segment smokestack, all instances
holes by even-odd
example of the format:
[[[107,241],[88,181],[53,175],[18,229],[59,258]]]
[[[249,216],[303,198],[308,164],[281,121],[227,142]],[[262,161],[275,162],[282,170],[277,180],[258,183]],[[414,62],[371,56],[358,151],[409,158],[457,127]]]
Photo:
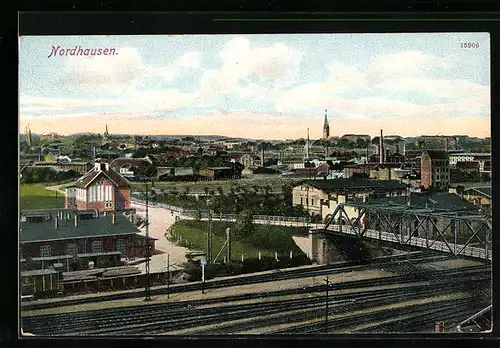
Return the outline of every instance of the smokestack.
[[[444,140],[444,151],[447,152],[447,146],[448,140],[446,137]]]
[[[57,214],[54,219],[55,223],[55,229],[58,229],[58,223],[59,217]]]
[[[380,163],[381,165],[384,161],[384,156],[383,139],[383,132],[382,128],[380,132],[379,147],[379,157]]]
[[[78,227],[78,216],[75,212],[74,219],[74,223],[75,227]]]

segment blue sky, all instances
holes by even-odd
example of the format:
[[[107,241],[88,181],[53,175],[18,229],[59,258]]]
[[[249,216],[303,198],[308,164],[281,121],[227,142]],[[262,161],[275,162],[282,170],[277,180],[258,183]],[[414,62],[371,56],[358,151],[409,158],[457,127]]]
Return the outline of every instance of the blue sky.
[[[488,33],[414,33],[410,34],[314,34],[288,35],[208,35],[21,37],[19,70],[21,130],[28,122],[33,131],[43,133],[54,131],[65,134],[88,131],[101,132],[107,123],[111,132],[147,134],[215,134],[274,139],[303,136],[309,126],[313,137],[320,137],[325,108],[328,112],[332,136],[356,132],[377,135],[380,128],[403,135],[462,133],[489,137],[490,99],[490,43]],[[53,47],[65,50],[76,46],[86,49],[116,48],[117,56],[50,56]],[[479,48],[460,48],[462,42],[479,43]]]

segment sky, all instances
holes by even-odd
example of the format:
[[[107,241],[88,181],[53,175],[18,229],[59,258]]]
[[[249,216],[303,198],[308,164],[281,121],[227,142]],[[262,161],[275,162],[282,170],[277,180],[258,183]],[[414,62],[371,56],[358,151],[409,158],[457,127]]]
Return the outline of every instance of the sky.
[[[394,33],[385,34],[162,35],[152,36],[24,36],[19,38],[19,119],[22,132],[28,123],[33,133],[55,132],[64,135],[86,132],[103,133],[107,123],[110,133],[150,135],[220,135],[260,139],[293,139],[305,137],[309,127],[311,138],[321,138],[325,109],[328,115],[331,137],[350,133],[376,135],[384,128],[384,134],[395,134],[403,136],[464,134],[481,137],[490,137],[490,39],[488,33]],[[114,54],[94,56],[70,55],[75,47],[84,49],[115,49]],[[479,44],[478,48],[461,48],[462,43]]]

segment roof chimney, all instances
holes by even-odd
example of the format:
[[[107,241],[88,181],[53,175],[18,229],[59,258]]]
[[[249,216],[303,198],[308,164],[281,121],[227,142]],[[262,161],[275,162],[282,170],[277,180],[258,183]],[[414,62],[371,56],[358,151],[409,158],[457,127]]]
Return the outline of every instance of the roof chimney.
[[[59,218],[57,214],[54,219],[55,225],[55,229],[57,229],[59,224],[58,222]]]
[[[74,223],[75,227],[78,227],[78,216],[75,212],[74,219]]]
[[[384,161],[384,156],[383,139],[383,132],[382,128],[380,132],[379,147],[379,157],[380,163],[381,165]]]

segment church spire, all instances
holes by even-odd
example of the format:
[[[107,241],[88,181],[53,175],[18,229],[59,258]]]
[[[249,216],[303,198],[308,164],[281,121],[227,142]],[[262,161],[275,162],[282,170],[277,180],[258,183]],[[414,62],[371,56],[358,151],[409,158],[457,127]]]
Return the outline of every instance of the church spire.
[[[108,128],[107,124],[106,124],[104,136],[107,137],[109,135]]]
[[[324,139],[328,139],[330,135],[329,129],[329,125],[327,117],[327,111],[325,108],[325,114],[323,130],[323,137]]]

